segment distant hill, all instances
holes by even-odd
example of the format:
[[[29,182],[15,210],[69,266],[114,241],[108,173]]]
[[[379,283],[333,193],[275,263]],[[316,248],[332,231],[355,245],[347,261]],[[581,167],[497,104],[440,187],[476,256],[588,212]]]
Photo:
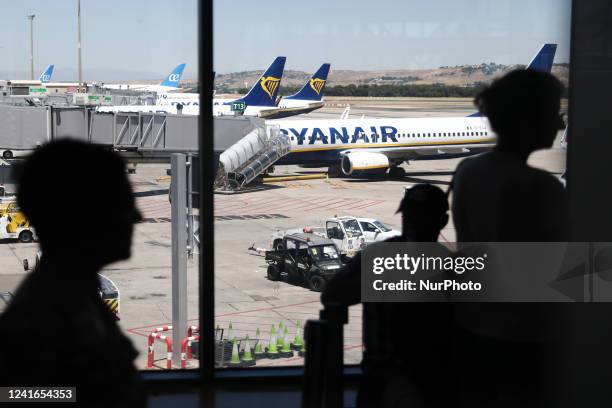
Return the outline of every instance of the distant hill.
[[[491,62],[478,65],[445,66],[433,69],[411,70],[391,70],[369,71],[341,70],[331,70],[328,79],[328,86],[345,85],[414,85],[439,84],[470,87],[489,82],[495,78],[513,69],[524,67],[519,65],[504,65]],[[215,79],[215,88],[218,93],[229,93],[238,91],[239,89],[250,88],[263,72],[264,71],[246,71],[227,74],[218,74]],[[282,79],[282,87],[296,87],[302,85],[312,74],[301,71],[286,70]],[[567,86],[569,76],[569,63],[553,64],[552,72]]]

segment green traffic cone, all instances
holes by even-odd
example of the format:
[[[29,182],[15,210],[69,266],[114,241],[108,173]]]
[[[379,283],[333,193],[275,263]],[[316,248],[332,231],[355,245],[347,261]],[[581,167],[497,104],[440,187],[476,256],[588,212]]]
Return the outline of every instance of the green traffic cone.
[[[238,348],[238,343],[237,341],[233,341],[232,351],[231,356],[231,358],[229,362],[229,366],[231,366],[236,367],[241,365],[241,363]]]
[[[283,326],[282,322],[280,322],[278,326],[278,332],[277,343],[277,347],[280,348],[283,346],[284,340],[283,335],[284,337]]]
[[[256,343],[254,353],[254,358],[257,360],[265,357],[265,351],[262,344],[260,330],[261,329],[257,328],[255,337]]]
[[[284,328],[283,336],[285,340],[284,341],[281,349],[279,353],[281,357],[287,358],[289,357],[293,357],[293,352],[290,346],[290,343],[288,339],[288,333],[286,325]]]
[[[276,329],[274,325],[272,325],[270,332],[270,338],[267,353],[268,358],[273,359],[280,358],[277,346]]]
[[[298,352],[298,356],[303,357],[305,357],[306,351],[305,342],[302,342],[302,345],[299,351]]]
[[[301,324],[299,320],[298,320],[296,324],[296,331],[294,339],[291,345],[291,349],[298,351],[302,348],[303,343],[302,332]]]
[[[242,365],[245,366],[254,366],[256,363],[254,358],[251,352],[251,346],[250,348],[249,337],[247,333],[245,340],[245,343],[244,350],[242,358]]]

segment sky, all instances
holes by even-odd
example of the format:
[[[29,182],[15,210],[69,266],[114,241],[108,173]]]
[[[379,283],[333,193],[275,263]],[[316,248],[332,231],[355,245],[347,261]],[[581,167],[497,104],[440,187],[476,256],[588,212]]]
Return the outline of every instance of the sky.
[[[311,72],[324,62],[330,62],[333,69],[372,70],[411,69],[490,62],[509,64],[527,63],[544,42],[559,43],[555,62],[569,61],[570,15],[570,0],[310,0],[306,1],[268,0],[214,0],[214,64],[217,74],[265,68],[279,54],[287,57],[286,68]],[[185,78],[197,76],[197,0],[81,0],[83,57],[85,80],[136,79],[161,78],[180,62],[187,63]],[[26,15],[34,13],[35,71],[36,77],[48,63],[56,64],[56,80],[76,79],[76,0],[9,0],[3,7],[3,22],[0,26],[0,77],[18,78],[29,75],[29,27]]]

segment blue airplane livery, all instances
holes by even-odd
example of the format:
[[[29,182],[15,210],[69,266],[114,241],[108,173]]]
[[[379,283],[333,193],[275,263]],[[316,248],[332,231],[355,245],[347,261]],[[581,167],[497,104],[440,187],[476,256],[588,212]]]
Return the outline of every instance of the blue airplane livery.
[[[320,108],[324,105],[323,100],[324,89],[327,81],[327,77],[330,69],[330,63],[324,63],[306,82],[298,92],[292,95],[282,98],[279,103],[278,110],[273,118],[281,118],[310,112]]]
[[[160,84],[160,86],[170,87],[177,88],[179,87],[179,83],[183,74],[186,64],[182,63],[177,66]]]
[[[273,62],[247,94],[243,97],[231,102],[226,102],[226,104],[230,104],[234,102],[243,102],[248,106],[259,106],[276,107],[277,103],[276,99],[278,94],[286,60],[286,57],[279,56]]]
[[[320,67],[297,93],[283,98],[283,100],[318,101],[322,100],[323,92],[327,79],[330,68],[330,63],[325,63]]]
[[[53,74],[54,66],[53,64],[47,66],[40,76],[39,79],[41,83],[49,83],[51,79]]]

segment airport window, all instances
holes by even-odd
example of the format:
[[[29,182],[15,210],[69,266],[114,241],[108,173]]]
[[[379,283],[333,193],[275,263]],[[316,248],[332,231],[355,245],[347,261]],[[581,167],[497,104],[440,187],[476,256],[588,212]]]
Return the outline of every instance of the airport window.
[[[113,150],[127,162],[127,178],[132,188],[135,205],[144,220],[134,225],[131,247],[131,258],[105,266],[100,272],[100,297],[111,312],[118,317],[117,326],[138,353],[133,365],[140,370],[181,369],[181,344],[191,327],[191,337],[199,336],[199,282],[198,199],[192,199],[189,207],[186,188],[180,192],[185,200],[185,231],[181,231],[191,246],[183,252],[185,261],[179,273],[185,289],[180,299],[173,296],[172,205],[169,200],[171,179],[169,146],[179,140],[183,148],[177,150],[196,167],[198,147],[197,111],[183,111],[184,117],[177,118],[176,111],[170,115],[181,130],[159,127],[166,115],[153,116],[148,110],[161,104],[164,90],[171,99],[165,108],[176,109],[176,104],[184,98],[199,98],[198,65],[198,0],[186,0],[154,6],[147,0],[134,0],[120,4],[80,1],[81,67],[77,63],[77,2],[11,2],[3,12],[3,30],[0,34],[0,86],[8,78],[16,85],[25,80],[29,82],[19,100],[0,97],[0,145],[10,139],[22,140],[9,162],[11,167],[18,165],[37,145],[67,137],[85,142],[95,138],[108,150]],[[15,293],[26,276],[35,277],[37,260],[46,258],[39,250],[39,243],[36,239],[16,247],[20,257],[19,268],[3,264],[3,273],[0,277],[0,293]],[[56,182],[61,196],[78,205],[89,206],[78,187],[58,178]],[[172,309],[184,304],[186,313],[181,315],[182,326],[154,333],[174,342],[173,346],[158,337],[149,345],[150,336],[157,328],[172,325]],[[125,124],[124,138],[113,139],[111,127],[97,128],[94,123],[98,120]],[[16,194],[16,180],[5,179],[3,171],[2,186],[8,187],[0,205],[0,219],[5,209],[6,199]],[[17,243],[6,240],[5,230],[0,232],[0,256],[5,257]],[[184,368],[197,369],[200,363],[189,350]],[[44,129],[35,128],[50,106],[53,110]],[[81,334],[62,333],[68,342],[77,340]],[[84,239],[95,231],[91,225],[83,226]],[[14,124],[22,122],[33,126],[19,130]],[[160,20],[168,36],[158,35]],[[37,321],[33,327],[44,329],[47,322]],[[75,241],[66,234],[66,246],[73,245]],[[108,218],[115,216],[115,208],[108,208]],[[66,355],[67,361],[73,361],[78,352],[75,348],[75,355]],[[142,123],[127,123],[138,115]],[[0,298],[0,314],[4,311],[5,303]],[[96,358],[96,354],[84,357],[83,361]],[[197,346],[197,340],[188,346],[194,350]],[[193,185],[201,178],[195,173]],[[23,260],[27,261],[27,269],[20,265]],[[14,85],[11,92],[16,93],[20,90]],[[137,158],[148,151],[143,161]],[[21,132],[31,132],[23,139]],[[104,107],[109,113],[97,112]],[[87,169],[74,168],[75,173]],[[30,43],[33,47],[30,61]]]
[[[568,10],[545,19],[543,25],[554,38],[546,38],[539,23],[520,45],[511,33],[516,19],[533,22],[522,8],[546,12],[542,5],[527,3],[521,8],[506,0],[498,11],[480,6],[476,20],[470,7],[453,13],[441,12],[443,6],[420,0],[422,9],[398,0],[386,0],[373,13],[361,13],[319,0],[305,9],[303,4],[264,0],[257,9],[245,0],[214,1],[214,97],[215,129],[228,137],[214,152],[225,155],[212,195],[214,218],[215,325],[224,330],[218,343],[224,354],[215,364],[221,368],[231,367],[233,339],[227,336],[231,324],[241,359],[246,347],[269,346],[272,324],[278,337],[294,341],[308,318],[316,318],[321,307],[317,286],[301,274],[297,280],[286,271],[269,269],[271,264],[281,266],[282,241],[289,234],[332,241],[343,254],[349,252],[345,226],[337,221],[338,215],[377,219],[399,231],[402,219],[395,211],[403,191],[397,182],[390,187],[365,172],[348,175],[339,162],[330,160],[333,144],[353,145],[354,129],[339,120],[343,105],[353,109],[346,121],[359,120],[362,131],[372,131],[368,120],[375,119],[371,126],[394,126],[395,121],[411,117],[463,117],[475,111],[472,100],[477,88],[517,65],[526,65],[542,42],[559,42],[553,73],[567,83],[568,74],[569,27],[562,26]],[[174,2],[170,15],[142,0],[132,0],[121,13],[101,2],[83,2],[83,78],[108,85],[88,88],[89,95],[113,94],[113,107],[124,105],[142,107],[148,102],[161,105],[161,80],[180,78],[180,92],[164,93],[176,97],[165,102],[164,110],[183,105],[182,119],[168,113],[167,130],[175,120],[185,127],[198,104],[181,98],[199,97],[197,26],[197,0]],[[186,338],[189,327],[199,325],[198,271],[199,213],[196,207],[190,213],[190,256],[186,262],[187,297],[179,300],[172,297],[172,208],[168,198],[171,183],[180,178],[168,172],[171,162],[165,158],[137,164],[135,174],[128,174],[145,221],[135,227],[132,258],[104,271],[120,291],[120,326],[140,353],[135,363],[139,369],[165,369],[166,345],[156,338],[150,367],[148,338],[157,328],[172,325],[173,302],[186,302],[187,326],[175,328]],[[3,23],[8,27],[0,43],[0,76],[28,79],[31,75],[25,34],[26,14],[35,13],[34,77],[38,77],[46,64],[57,58],[55,80],[66,83],[71,104],[77,78],[74,19],[64,17],[74,15],[74,4],[30,2],[27,7],[15,3]],[[250,130],[270,128],[272,122],[250,112],[254,105],[226,104],[247,94],[251,87],[263,85],[263,97],[273,99],[299,91],[325,61],[331,63],[331,74],[321,93],[333,105],[279,120],[281,127],[293,120],[300,122],[288,132],[291,152],[259,174],[249,174],[251,162],[264,163],[264,142],[249,158],[242,157]],[[362,350],[361,306],[353,307],[345,332],[346,364],[359,364]],[[415,161],[410,163],[436,181],[450,182],[450,174],[461,159]],[[145,150],[133,152],[140,142],[151,143],[157,138],[141,134],[146,127],[125,132],[126,143],[109,146],[131,161],[146,155]],[[402,147],[427,143],[424,138],[475,136],[473,131],[432,132],[432,125],[420,123],[425,132],[401,132],[399,138],[420,138]],[[0,241],[0,255],[35,262],[37,245]],[[304,361],[296,349],[291,357],[258,359],[254,367],[300,365]],[[25,273],[16,267],[0,277],[0,292],[14,292]],[[48,87],[48,100],[67,119],[63,89]],[[271,75],[261,84],[261,74],[282,55],[293,55],[282,62],[286,75]],[[564,171],[565,163],[545,155],[545,160],[536,162],[555,174]],[[450,91],[458,88],[468,96],[452,99],[437,96],[437,86]],[[228,124],[231,116],[249,117],[248,133],[238,126]],[[150,42],[159,20],[172,35]],[[426,98],[413,96],[413,81],[423,85]],[[331,122],[316,133],[309,122],[318,119]],[[379,141],[390,130],[375,128],[370,142]],[[0,114],[0,133],[17,127],[1,122],[8,116]],[[0,113],[11,109],[8,99],[0,96]],[[197,368],[200,361],[193,357],[185,362],[186,368]],[[109,116],[123,121],[127,115],[117,109]],[[320,178],[325,172],[339,176],[329,183]],[[360,133],[359,150],[367,151],[364,133]],[[442,232],[450,242],[455,236],[450,226]],[[180,342],[174,342],[173,358],[182,352]],[[230,158],[228,148],[234,144],[240,153]],[[181,153],[192,154],[197,150],[197,142]],[[174,66],[187,63],[180,75],[173,71]],[[118,47],[129,37],[134,47]],[[299,142],[305,153],[292,150]],[[316,148],[307,149],[310,141],[316,139]],[[362,177],[364,182],[352,183],[350,179]],[[193,127],[184,135],[197,136]],[[175,332],[154,333],[171,337]],[[345,47],[353,43],[359,52]],[[52,51],[62,44],[57,56]],[[63,16],[52,13],[54,6]],[[488,130],[475,134],[489,136]],[[410,102],[394,95],[410,97]]]

